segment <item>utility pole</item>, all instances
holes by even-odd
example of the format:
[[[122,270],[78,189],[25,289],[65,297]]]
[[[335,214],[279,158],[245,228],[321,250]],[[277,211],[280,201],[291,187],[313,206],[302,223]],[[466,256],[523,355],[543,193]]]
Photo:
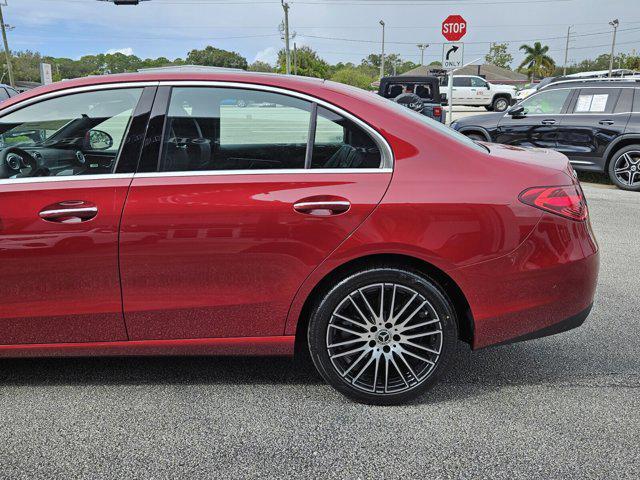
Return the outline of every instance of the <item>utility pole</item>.
[[[294,75],[297,75],[298,73],[298,65],[297,50],[297,46],[295,41],[294,44],[294,67]]]
[[[7,68],[7,71],[9,79],[9,84],[13,87],[15,87],[14,79],[13,74],[11,62],[11,54],[8,46],[8,42],[6,32],[6,26],[4,22],[3,14],[2,10],[2,6],[7,6],[6,1],[4,4],[0,4],[0,22],[1,26],[5,52]]]
[[[564,63],[563,72],[563,76],[566,76],[567,66],[568,57],[568,53],[570,37],[570,33],[572,26],[570,25],[567,30],[567,33],[565,51]]]
[[[611,21],[610,20],[609,25],[613,27],[613,35],[611,51],[610,58],[609,73],[608,75],[610,79],[612,76],[613,63],[615,46],[617,29],[619,25],[619,19],[615,19]]]
[[[379,23],[382,27],[382,40],[381,59],[380,74],[380,78],[384,77],[385,55],[385,22],[382,20],[380,20]]]
[[[284,27],[285,41],[286,63],[286,74],[290,76],[291,70],[291,58],[289,40],[290,42],[289,31],[289,22],[288,13],[290,8],[288,3],[283,0],[280,0],[284,11]]]
[[[423,66],[424,64],[424,53],[425,49],[429,47],[429,44],[424,44],[420,43],[422,44],[417,44],[417,47],[420,49],[421,53],[421,60],[420,65]]]

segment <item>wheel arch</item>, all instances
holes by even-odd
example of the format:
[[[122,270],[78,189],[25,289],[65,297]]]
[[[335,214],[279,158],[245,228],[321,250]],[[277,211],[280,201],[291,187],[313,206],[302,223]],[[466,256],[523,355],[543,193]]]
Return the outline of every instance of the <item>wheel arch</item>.
[[[464,135],[474,133],[482,135],[486,140],[486,141],[491,142],[492,140],[487,130],[482,127],[478,126],[470,126],[468,127],[463,127],[458,130],[461,133],[466,134]]]
[[[452,303],[458,320],[458,335],[461,340],[471,345],[473,344],[474,328],[474,322],[470,306],[466,297],[459,286],[447,273],[435,266],[421,259],[412,256],[401,254],[372,254],[353,259],[331,270],[318,281],[307,296],[298,316],[295,332],[296,337],[295,346],[296,355],[306,351],[307,347],[306,332],[311,311],[316,298],[329,290],[339,279],[344,278],[354,271],[371,266],[392,266],[408,268],[433,279],[442,287]]]
[[[616,139],[609,145],[605,151],[604,156],[603,171],[607,174],[610,162],[617,151],[628,146],[638,144],[636,145],[640,145],[640,134],[628,134],[620,136]]]

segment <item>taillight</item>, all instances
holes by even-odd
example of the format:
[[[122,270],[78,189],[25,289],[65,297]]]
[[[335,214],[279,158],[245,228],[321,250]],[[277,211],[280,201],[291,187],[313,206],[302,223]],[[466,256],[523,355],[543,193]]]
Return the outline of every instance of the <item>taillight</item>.
[[[435,117],[440,117],[442,114],[442,108],[438,106],[434,106],[436,107],[433,107],[433,113]]]
[[[519,196],[520,201],[526,204],[557,215],[576,221],[584,221],[587,217],[587,208],[585,200],[580,187],[575,185],[566,185],[568,186],[535,187],[524,190]]]

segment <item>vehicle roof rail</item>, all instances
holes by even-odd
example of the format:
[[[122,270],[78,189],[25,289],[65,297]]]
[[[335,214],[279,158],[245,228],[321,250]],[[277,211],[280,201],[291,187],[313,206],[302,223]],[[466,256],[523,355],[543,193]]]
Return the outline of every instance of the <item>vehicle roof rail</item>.
[[[606,77],[586,78],[566,79],[554,81],[547,84],[539,88],[541,89],[545,89],[551,86],[555,86],[561,84],[565,84],[569,83],[573,84],[578,83],[605,82],[614,82],[612,83],[621,82],[640,82],[640,74],[635,75],[631,75],[624,77]]]

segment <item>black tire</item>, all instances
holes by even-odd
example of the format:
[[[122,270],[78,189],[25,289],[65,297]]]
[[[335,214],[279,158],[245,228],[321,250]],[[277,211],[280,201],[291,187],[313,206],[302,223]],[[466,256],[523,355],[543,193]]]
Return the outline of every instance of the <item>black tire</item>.
[[[483,135],[476,133],[467,133],[463,134],[465,135],[469,138],[475,141],[487,141],[485,137]]]
[[[492,107],[493,111],[498,112],[502,112],[506,111],[509,107],[509,99],[505,97],[495,97],[492,103]]]
[[[629,145],[615,152],[610,161],[608,167],[608,175],[612,182],[620,189],[631,191],[640,191],[640,144],[636,145]]]
[[[369,267],[350,275],[317,300],[310,317],[307,339],[312,360],[321,376],[339,392],[356,401],[374,405],[392,405],[406,402],[422,394],[432,387],[447,369],[457,349],[458,329],[455,311],[447,295],[432,279],[409,269],[391,266]],[[358,312],[352,301],[359,306],[362,313]],[[363,299],[368,297],[368,305]]]
[[[492,111],[494,110],[493,105],[488,105],[484,107],[487,111]]]

